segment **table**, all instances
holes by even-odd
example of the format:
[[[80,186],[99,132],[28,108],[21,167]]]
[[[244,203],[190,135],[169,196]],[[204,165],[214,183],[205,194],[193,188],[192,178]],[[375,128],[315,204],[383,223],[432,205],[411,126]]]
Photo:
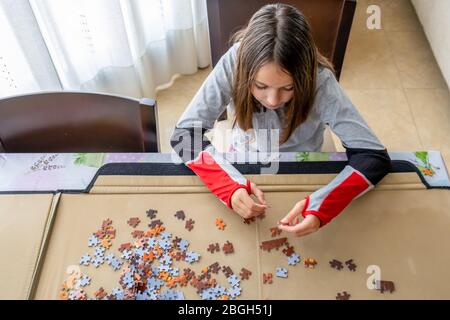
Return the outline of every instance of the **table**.
[[[241,299],[335,299],[338,292],[348,291],[353,299],[450,299],[450,287],[448,279],[450,239],[449,191],[443,187],[429,190],[414,168],[402,161],[396,162],[394,169],[374,190],[351,203],[337,219],[315,234],[300,238],[288,236],[288,242],[302,258],[301,263],[291,267],[281,250],[262,251],[259,247],[262,241],[271,240],[270,228],[289,211],[295,202],[332,180],[345,163],[340,161],[281,162],[277,175],[260,175],[261,165],[236,164],[239,170],[264,191],[271,206],[265,217],[247,225],[235,214],[220,203],[186,167],[157,161],[152,163],[111,163],[103,166],[84,190],[67,191],[55,190],[49,193],[8,192],[0,196],[1,224],[3,230],[9,230],[6,234],[2,232],[2,249],[9,257],[2,266],[2,283],[8,284],[0,289],[0,298],[57,299],[63,282],[68,278],[68,268],[78,268],[92,278],[92,283],[85,290],[89,297],[101,286],[108,292],[118,285],[119,273],[105,264],[98,268],[77,265],[81,256],[94,250],[87,246],[88,237],[99,228],[104,220],[110,217],[117,232],[110,251],[119,256],[117,249],[121,243],[130,242],[132,228],[125,222],[131,217],[139,217],[144,231],[149,220],[145,212],[151,208],[158,210],[158,218],[162,220],[167,231],[190,242],[189,248],[201,254],[200,260],[190,265],[185,262],[173,262],[181,268],[190,267],[197,272],[215,262],[230,267],[237,275],[243,267],[253,272],[248,280],[241,280]],[[396,288],[392,294],[369,289],[366,282],[374,276],[366,272],[381,271],[381,279],[394,281]],[[234,244],[234,253],[227,255],[222,251],[214,253],[207,252],[208,244],[217,242],[222,246],[227,240]],[[331,268],[329,263],[333,258],[343,262],[353,258],[357,266],[356,271],[350,271],[346,266],[340,271]],[[196,220],[192,231],[185,230],[183,222],[173,216],[179,210],[184,210],[187,217]],[[185,298],[196,299],[201,298],[191,285],[182,289]],[[316,259],[318,263],[314,269],[304,268],[303,261],[308,257]],[[288,279],[275,276],[276,267],[288,268]],[[216,218],[221,218],[227,224],[224,231],[218,230],[214,223]],[[273,273],[273,284],[263,284],[263,273]],[[219,273],[216,280],[225,287],[230,287],[224,275]]]

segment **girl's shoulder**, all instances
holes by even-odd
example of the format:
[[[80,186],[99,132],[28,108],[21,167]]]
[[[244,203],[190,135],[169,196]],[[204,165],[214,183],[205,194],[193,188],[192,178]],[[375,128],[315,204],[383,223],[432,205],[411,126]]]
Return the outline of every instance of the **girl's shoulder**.
[[[333,72],[328,68],[322,65],[319,65],[317,71],[317,80],[316,78],[317,83],[316,88],[318,88],[329,80],[334,78],[335,80],[335,76]]]

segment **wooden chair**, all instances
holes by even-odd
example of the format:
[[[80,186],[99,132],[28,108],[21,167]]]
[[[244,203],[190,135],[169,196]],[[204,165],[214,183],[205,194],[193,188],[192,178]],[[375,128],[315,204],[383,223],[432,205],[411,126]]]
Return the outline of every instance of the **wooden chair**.
[[[298,7],[308,19],[312,29],[312,33],[316,44],[323,54],[333,62],[336,72],[336,76],[338,80],[340,76],[352,23],[356,6],[356,0],[284,0],[281,2]],[[231,44],[230,39],[233,34],[247,24],[252,15],[260,8],[266,4],[279,2],[278,1],[258,0],[207,0],[207,4],[212,61],[214,67],[222,55],[227,51]],[[218,119],[221,120],[226,119],[226,112]]]
[[[160,152],[158,129],[156,101],[149,99],[134,99],[126,97],[96,93],[76,92],[43,92],[45,93],[30,94],[5,98],[0,100],[0,151],[11,153],[72,152]]]

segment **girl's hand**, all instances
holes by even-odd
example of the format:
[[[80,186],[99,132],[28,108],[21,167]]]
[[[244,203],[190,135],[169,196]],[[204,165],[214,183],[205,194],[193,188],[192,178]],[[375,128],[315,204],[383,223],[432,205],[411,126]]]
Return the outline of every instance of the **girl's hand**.
[[[235,191],[232,196],[231,200],[231,204],[234,211],[239,214],[242,218],[246,219],[260,215],[264,213],[267,207],[263,192],[253,183],[250,183],[251,187],[251,193],[256,196],[256,197],[261,204],[256,203],[252,198],[247,192],[245,188],[241,188]]]
[[[288,232],[293,233],[297,236],[304,236],[316,232],[319,228],[321,223],[319,218],[312,214],[307,215],[300,223],[299,218],[303,209],[305,204],[305,200],[296,203],[294,207],[284,218],[280,220],[280,225],[277,226],[280,230]]]

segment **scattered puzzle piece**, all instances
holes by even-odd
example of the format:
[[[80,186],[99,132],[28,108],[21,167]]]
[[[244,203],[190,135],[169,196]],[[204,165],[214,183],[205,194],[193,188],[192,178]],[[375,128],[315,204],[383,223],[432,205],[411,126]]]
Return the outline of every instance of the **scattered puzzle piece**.
[[[234,248],[232,243],[231,242],[227,240],[228,241],[224,244],[222,249],[225,254],[230,254],[234,252]]]
[[[81,265],[88,266],[91,261],[91,257],[87,254],[83,255],[80,259],[80,260],[79,264]]]
[[[335,269],[339,270],[343,269],[343,265],[341,261],[334,259],[329,262],[331,267]]]
[[[292,266],[297,264],[300,260],[300,256],[298,254],[294,253],[292,255],[288,256],[288,264]]]
[[[140,239],[143,238],[145,233],[144,232],[144,231],[139,230],[135,230],[131,232],[132,237],[136,239]]]
[[[128,225],[134,228],[136,228],[139,223],[141,222],[139,218],[138,217],[135,217],[131,218],[127,221]]]
[[[307,268],[314,269],[317,264],[317,261],[315,259],[311,258],[307,258],[305,259],[304,260],[304,266]]]
[[[184,222],[185,218],[185,214],[183,210],[180,210],[176,212],[174,216],[179,220],[183,220]]]
[[[149,224],[148,225],[149,228],[155,228],[161,226],[163,225],[161,224],[163,224],[161,220],[157,219],[159,220],[154,220]]]
[[[249,218],[243,219],[243,222],[246,224],[250,224],[255,221],[255,217],[253,217]]]
[[[242,280],[248,280],[250,275],[253,273],[249,270],[245,268],[242,268],[240,273],[241,279]]]
[[[270,228],[271,236],[274,237],[275,237],[281,234],[282,230],[281,230],[277,227],[272,227],[274,228]]]
[[[280,238],[272,240],[262,242],[262,243],[260,246],[261,249],[270,252],[272,248],[273,249],[277,249],[287,242],[287,238],[285,236],[284,238]]]
[[[276,275],[277,277],[286,278],[288,277],[288,270],[285,268],[280,267],[276,268]]]
[[[289,243],[285,242],[286,248],[281,251],[285,254],[285,255],[289,257],[290,256],[294,253],[294,249],[293,246],[289,246]]]
[[[230,267],[228,266],[223,266],[222,269],[222,271],[227,278],[233,275],[234,273]]]
[[[99,238],[98,240],[97,236],[93,235],[88,239],[88,246],[91,247],[97,246],[99,242]]]
[[[191,219],[190,219],[186,221],[185,228],[189,231],[191,231],[193,229],[195,221]]]
[[[226,225],[223,221],[222,219],[218,218],[217,217],[215,221],[215,225],[216,225],[218,229],[223,231],[224,230]]]
[[[217,274],[219,272],[220,268],[220,266],[218,262],[217,262],[213,263],[213,264],[209,266],[209,269],[212,273]]]
[[[394,282],[390,281],[380,280],[376,280],[375,283],[375,289],[381,291],[379,292],[383,293],[386,291],[390,291],[388,292],[393,293],[395,290],[395,286]]]
[[[356,271],[356,267],[357,267],[355,263],[354,264],[353,259],[351,259],[345,262],[346,266],[347,264],[348,269],[352,271]]]
[[[263,284],[272,284],[273,280],[273,274],[271,273],[263,273]]]
[[[216,244],[210,244],[208,247],[207,251],[209,251],[211,253],[218,252],[220,251],[220,247],[218,243],[214,243]]]
[[[340,293],[337,294],[336,299],[337,300],[349,300],[351,296],[352,295],[348,294],[345,290],[344,292]]]
[[[156,217],[156,213],[159,211],[152,209],[150,209],[146,211],[147,217],[151,219],[154,219]]]

